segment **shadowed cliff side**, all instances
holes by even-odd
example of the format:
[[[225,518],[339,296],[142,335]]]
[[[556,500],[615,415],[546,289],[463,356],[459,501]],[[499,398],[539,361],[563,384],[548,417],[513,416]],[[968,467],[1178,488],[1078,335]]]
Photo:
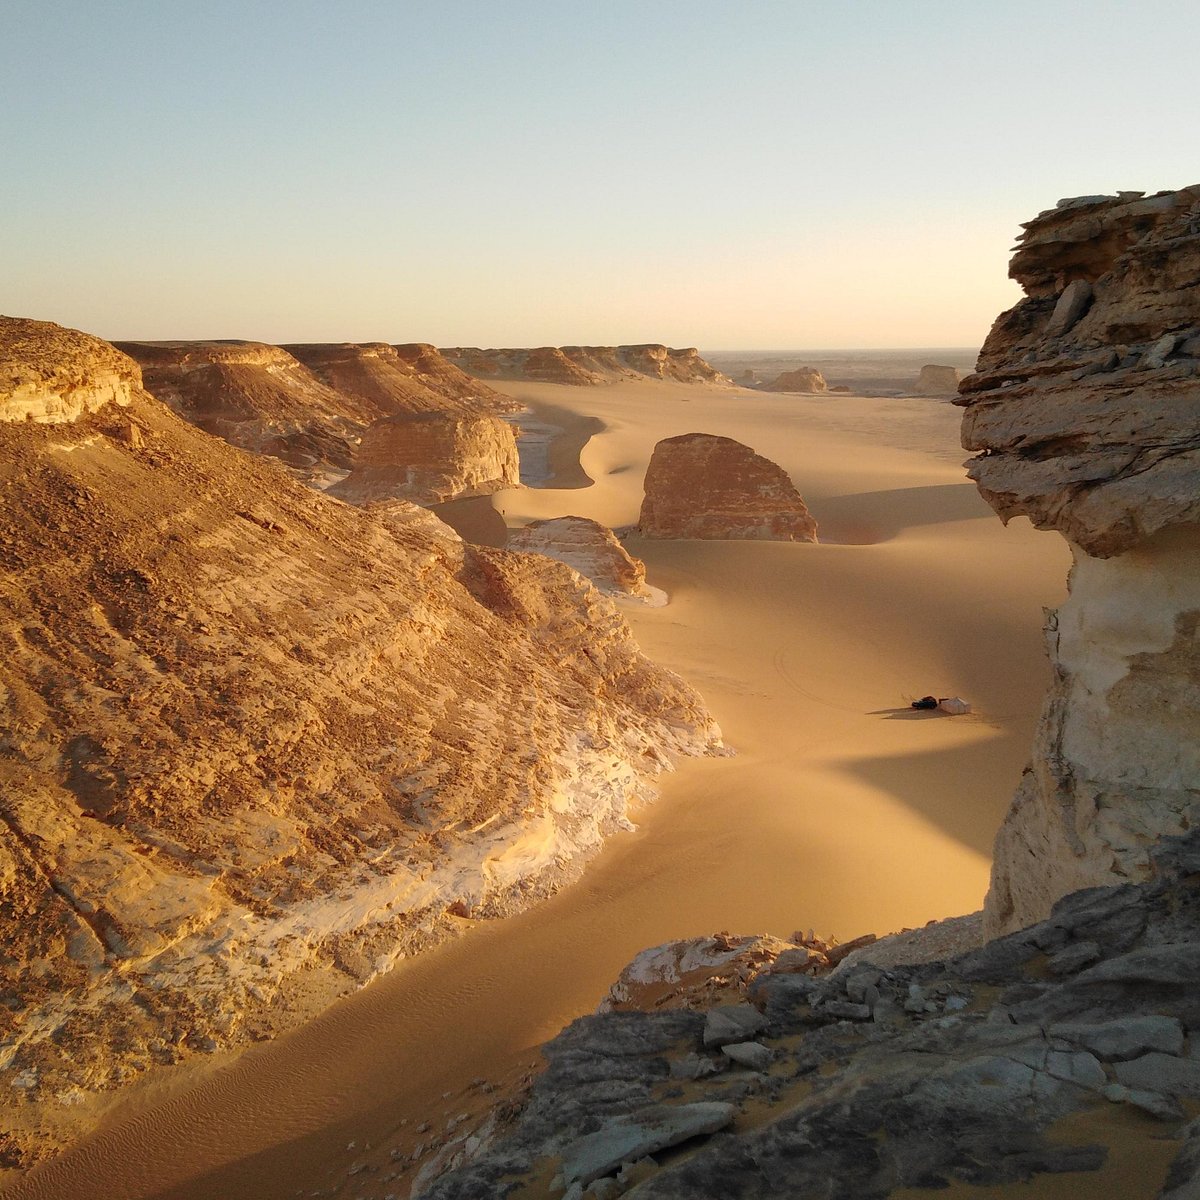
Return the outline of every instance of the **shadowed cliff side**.
[[[77,1130],[93,1094],[123,1085],[150,1067],[267,1037],[460,927],[463,919],[505,915],[569,880],[676,753],[705,753],[720,735],[693,689],[644,658],[612,604],[569,567],[540,557],[471,548],[428,512],[400,500],[359,510],[303,488],[275,466],[200,432],[142,390],[138,365],[100,340],[46,323],[0,319],[0,933],[0,987],[9,1000],[0,1010],[0,1157],[9,1166],[51,1153]]]

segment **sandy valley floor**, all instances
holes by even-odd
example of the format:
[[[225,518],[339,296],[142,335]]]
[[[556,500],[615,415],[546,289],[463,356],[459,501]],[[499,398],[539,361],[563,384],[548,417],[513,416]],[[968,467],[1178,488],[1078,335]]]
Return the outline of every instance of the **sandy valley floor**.
[[[518,1075],[537,1060],[532,1048],[596,1003],[622,965],[644,946],[719,929],[781,934],[806,926],[844,939],[977,909],[986,887],[990,844],[1026,757],[1046,673],[1040,642],[1041,608],[1062,599],[1068,558],[1063,540],[1018,523],[1005,530],[962,475],[957,408],[935,401],[784,396],[649,382],[590,389],[523,384],[499,385],[517,397],[604,422],[580,456],[593,487],[507,491],[493,499],[509,524],[572,512],[620,527],[636,522],[644,468],[657,439],[694,430],[735,436],[788,469],[821,527],[822,545],[731,542],[626,542],[672,601],[660,610],[631,605],[626,612],[645,651],[700,687],[738,755],[683,764],[656,804],[636,815],[639,831],[616,838],[577,885],[523,916],[467,935],[386,977],[308,1026],[152,1103],[135,1098],[98,1135],[12,1190],[19,1197],[291,1197],[298,1194],[407,1195],[403,1182],[384,1183],[390,1148],[412,1149],[417,1124],[487,1105],[470,1080]],[[907,701],[926,692],[965,695],[978,711],[963,719],[911,713]]]

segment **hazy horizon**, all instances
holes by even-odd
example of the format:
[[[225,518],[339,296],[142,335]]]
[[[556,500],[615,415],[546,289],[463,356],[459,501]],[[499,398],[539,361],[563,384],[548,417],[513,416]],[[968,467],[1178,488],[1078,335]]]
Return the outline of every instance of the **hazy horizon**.
[[[112,9],[73,0],[13,0],[1,49],[7,121],[5,220],[0,228],[0,309],[123,339],[233,338],[266,341],[427,341],[437,345],[514,346],[662,342],[677,346],[816,346],[826,349],[979,346],[996,314],[1019,299],[1006,264],[1019,224],[1066,196],[1128,189],[1161,190],[1195,183],[1195,158],[1164,113],[1190,111],[1198,9],[1180,0],[1149,0],[1133,23],[1117,1],[1016,0],[1002,7],[870,0],[836,9],[801,3],[606,5],[351,2],[334,8],[310,0],[252,5],[129,2]]]

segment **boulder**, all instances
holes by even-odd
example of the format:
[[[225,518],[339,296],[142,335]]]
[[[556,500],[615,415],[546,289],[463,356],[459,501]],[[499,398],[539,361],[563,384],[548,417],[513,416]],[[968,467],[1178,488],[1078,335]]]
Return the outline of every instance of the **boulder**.
[[[800,367],[793,370],[781,373],[775,380],[766,386],[765,391],[810,394],[821,394],[827,392],[827,384],[820,371],[812,367]]]
[[[817,525],[787,474],[779,466],[733,439],[702,433],[692,433],[659,441],[654,449],[645,479],[645,494],[637,527],[642,536],[656,538],[750,539],[816,542]]]
[[[933,364],[926,364],[921,368],[914,392],[923,396],[952,396],[957,393],[960,377],[958,370],[953,366]]]

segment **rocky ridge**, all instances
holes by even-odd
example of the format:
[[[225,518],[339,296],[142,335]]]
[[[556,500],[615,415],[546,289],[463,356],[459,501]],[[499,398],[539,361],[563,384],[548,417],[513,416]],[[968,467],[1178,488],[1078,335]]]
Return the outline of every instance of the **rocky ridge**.
[[[643,658],[613,604],[573,570],[539,556],[471,547],[429,513],[401,500],[354,509],[301,486],[266,460],[242,453],[185,422],[141,388],[137,364],[96,339],[51,325],[0,320],[0,412],[36,403],[58,423],[0,422],[0,591],[5,619],[0,628],[0,987],[9,999],[0,1010],[0,1159],[10,1167],[50,1153],[76,1132],[81,1102],[132,1080],[149,1067],[264,1038],[476,918],[503,915],[559,887],[626,817],[673,755],[715,750],[720,735],[693,689]]]
[[[645,492],[637,529],[643,536],[655,538],[729,538],[816,542],[817,527],[804,502],[784,470],[732,438],[693,432],[657,442],[645,475]]]
[[[240,448],[280,459],[300,481],[355,503],[397,498],[428,504],[513,486],[518,479],[518,457],[512,427],[498,416],[517,405],[461,373],[430,346],[343,345],[294,347],[306,363],[284,348],[254,342],[203,342],[117,343],[142,366],[145,386],[187,420]]]
[[[1143,884],[1086,890],[1059,901],[1048,920],[948,960],[914,965],[873,966],[870,947],[832,972],[817,954],[808,964],[787,948],[753,972],[744,996],[722,992],[684,1006],[607,1012],[577,1020],[543,1049],[547,1065],[507,1122],[453,1132],[412,1191],[424,1200],[535,1195],[575,1200],[800,1197],[877,1200],[960,1186],[1027,1185],[1033,1195],[1048,1176],[1065,1177],[1079,1193],[1185,1199],[1200,1186],[1200,1121],[1190,1120],[1200,1096],[1200,831],[1156,846],[1152,878]]]
[[[673,382],[728,384],[727,378],[705,361],[696,348],[672,349],[660,344],[616,346],[572,346],[525,349],[483,349],[472,347],[447,348],[441,351],[445,358],[476,378],[515,379],[583,386],[593,386],[624,379],[645,377]]]
[[[1026,224],[1009,272],[1026,290],[1026,299],[998,318],[980,354],[978,371],[961,383],[964,447],[979,452],[968,471],[1003,520],[1019,514],[1068,538],[1074,557],[1068,600],[1048,618],[1047,643],[1055,674],[1035,736],[1033,759],[997,839],[985,920],[993,933],[1016,928],[1044,916],[1055,899],[1075,888],[1145,878],[1156,837],[1190,828],[1200,816],[1200,358],[1200,191],[1200,186],[1148,197],[1132,192],[1067,200]]]

